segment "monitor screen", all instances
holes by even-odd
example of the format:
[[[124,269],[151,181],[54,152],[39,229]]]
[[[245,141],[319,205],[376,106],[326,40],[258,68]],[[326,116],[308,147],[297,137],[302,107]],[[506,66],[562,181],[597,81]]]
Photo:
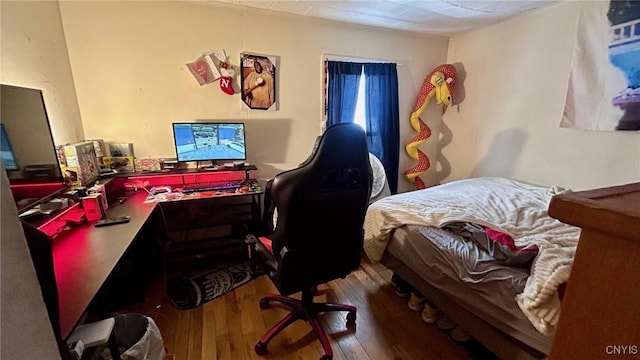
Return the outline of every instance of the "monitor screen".
[[[12,171],[19,170],[19,167],[16,161],[14,153],[11,146],[10,140],[7,135],[4,124],[0,124],[0,149],[2,161],[4,169],[8,171]]]
[[[173,123],[173,129],[177,160],[181,162],[192,161],[242,160],[246,160],[245,132],[243,123]]]
[[[41,90],[2,84],[0,88],[0,103],[1,143],[2,161],[9,180],[11,190],[19,213],[29,210],[34,205],[64,190],[65,184],[60,168],[42,92]]]

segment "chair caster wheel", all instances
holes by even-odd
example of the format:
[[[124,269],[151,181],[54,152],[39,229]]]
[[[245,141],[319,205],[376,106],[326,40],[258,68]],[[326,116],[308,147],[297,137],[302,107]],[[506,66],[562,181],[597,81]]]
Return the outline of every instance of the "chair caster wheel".
[[[320,359],[321,360],[332,360],[333,358],[333,356],[332,355],[328,355],[327,354],[323,355]]]
[[[267,309],[269,306],[269,301],[270,300],[262,298],[264,299],[260,299],[259,304],[260,308],[263,309]]]
[[[265,343],[259,342],[254,346],[254,349],[257,355],[263,355],[266,353],[267,347]]]
[[[347,326],[351,326],[355,325],[356,319],[356,312],[348,312],[347,316],[346,317],[347,321],[346,324]]]

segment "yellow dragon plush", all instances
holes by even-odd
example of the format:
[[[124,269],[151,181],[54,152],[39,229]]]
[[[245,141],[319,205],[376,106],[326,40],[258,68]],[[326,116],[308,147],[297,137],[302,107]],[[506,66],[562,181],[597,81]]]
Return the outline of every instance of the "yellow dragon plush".
[[[418,134],[411,138],[405,147],[406,151],[410,157],[418,161],[415,166],[405,171],[405,177],[415,185],[416,189],[424,189],[425,185],[423,180],[418,176],[430,168],[430,162],[428,156],[419,149],[419,146],[425,142],[431,135],[431,130],[422,120],[420,116],[423,112],[432,98],[435,97],[437,104],[443,107],[442,113],[444,114],[448,105],[452,103],[452,95],[456,81],[456,70],[454,66],[450,64],[444,64],[435,68],[425,79],[419,94],[418,100],[414,109],[410,116],[411,126]]]

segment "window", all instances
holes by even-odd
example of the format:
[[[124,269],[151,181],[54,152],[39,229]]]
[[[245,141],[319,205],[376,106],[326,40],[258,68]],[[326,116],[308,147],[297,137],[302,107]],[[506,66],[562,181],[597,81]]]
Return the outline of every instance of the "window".
[[[354,122],[361,125],[367,133],[369,151],[377,157],[382,162],[388,177],[391,193],[397,193],[397,180],[399,156],[399,121],[398,98],[398,84],[396,64],[392,63],[367,63],[336,61],[327,61],[325,69],[327,78],[326,105],[326,126],[348,122]]]
[[[354,122],[362,127],[367,132],[366,119],[365,91],[366,78],[364,74],[364,67],[360,76],[359,84],[354,117]]]

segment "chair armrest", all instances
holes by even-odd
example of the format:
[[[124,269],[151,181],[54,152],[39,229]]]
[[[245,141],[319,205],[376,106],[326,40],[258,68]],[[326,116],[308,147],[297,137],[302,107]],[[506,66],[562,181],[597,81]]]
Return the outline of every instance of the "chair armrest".
[[[267,272],[270,273],[275,273],[278,268],[278,261],[267,246],[260,240],[253,235],[250,234],[245,237],[245,242],[249,248],[249,255],[251,259],[252,271],[254,275],[257,273],[257,266],[259,266]],[[269,239],[265,238],[263,239],[267,240]]]
[[[263,203],[263,210],[260,233],[266,236],[270,235],[274,230],[274,225],[273,218],[275,210],[275,205],[272,200],[271,195],[271,187],[274,179],[271,179],[266,182],[264,190]]]

